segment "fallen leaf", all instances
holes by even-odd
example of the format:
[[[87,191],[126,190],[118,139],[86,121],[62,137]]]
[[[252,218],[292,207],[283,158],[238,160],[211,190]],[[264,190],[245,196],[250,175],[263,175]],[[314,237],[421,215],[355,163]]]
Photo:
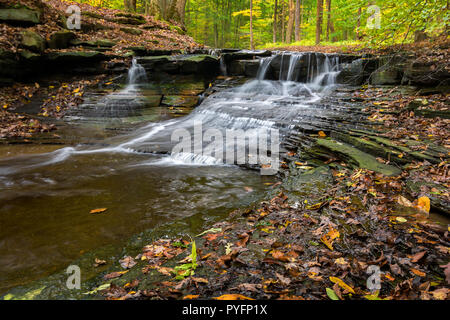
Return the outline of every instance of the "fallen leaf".
[[[240,294],[225,294],[218,297],[213,298],[213,299],[218,300],[256,300],[242,295]]]
[[[336,283],[342,288],[347,291],[352,293],[355,294],[355,292],[353,288],[348,285],[342,280],[336,277],[332,277],[328,278],[334,283]]]
[[[127,256],[120,260],[119,259],[120,266],[121,264],[122,268],[127,269],[132,268],[136,263],[134,259],[130,256]]]
[[[412,272],[416,275],[421,277],[425,277],[426,274],[423,272],[419,270],[412,268],[411,271]]]
[[[326,290],[328,297],[332,300],[340,300],[338,296],[336,295],[335,291],[330,288],[326,288]]]
[[[183,300],[187,300],[196,299],[200,296],[198,295],[187,295],[183,297]]]
[[[128,272],[128,270],[124,271],[113,272],[105,275],[104,278],[105,280],[109,280],[112,279],[117,278]]]
[[[423,252],[419,252],[415,254],[415,255],[411,257],[411,262],[415,263],[419,261],[427,252],[428,251],[421,251]]]
[[[425,196],[418,198],[418,202],[416,208],[427,213],[431,212],[430,211],[430,199],[427,197]]]
[[[94,209],[90,211],[91,214],[95,214],[104,212],[108,209],[106,208],[97,208],[99,209]]]

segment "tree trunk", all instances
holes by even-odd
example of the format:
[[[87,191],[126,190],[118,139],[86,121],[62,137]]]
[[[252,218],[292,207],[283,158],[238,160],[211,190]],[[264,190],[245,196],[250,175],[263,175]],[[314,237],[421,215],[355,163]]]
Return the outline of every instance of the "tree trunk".
[[[326,38],[327,43],[329,40],[329,36],[332,28],[331,19],[331,0],[326,0],[327,12],[327,23]]]
[[[282,0],[282,14],[281,18],[282,22],[282,35],[281,33],[282,42],[285,41],[285,0]]]
[[[131,5],[130,0],[124,0],[124,8],[126,11],[130,11],[131,9]]]
[[[176,5],[176,7],[178,15],[179,20],[177,21],[180,22],[184,27],[185,23],[185,16],[186,0],[172,0],[177,2]]]
[[[254,50],[254,46],[253,31],[253,0],[250,0],[250,44],[251,50]]]
[[[356,34],[356,40],[360,40],[360,29],[359,31],[361,24],[361,15],[362,11],[360,6],[358,9],[357,29]]]
[[[300,12],[301,0],[296,0],[295,15],[295,40],[296,42],[300,41]]]
[[[286,33],[286,43],[291,43],[292,39],[293,28],[294,26],[295,13],[294,0],[289,0],[289,18],[288,25]]]
[[[320,44],[321,38],[322,27],[323,11],[323,0],[317,0],[317,8],[316,27],[316,45]]]
[[[274,7],[274,11],[273,34],[273,43],[276,43],[277,41],[277,0],[275,0]]]

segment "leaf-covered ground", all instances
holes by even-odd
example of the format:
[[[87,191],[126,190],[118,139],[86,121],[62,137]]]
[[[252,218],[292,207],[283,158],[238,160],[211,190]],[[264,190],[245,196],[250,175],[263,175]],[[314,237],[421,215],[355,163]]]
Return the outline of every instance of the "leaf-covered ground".
[[[411,103],[420,108],[443,111],[448,105],[448,97],[441,94],[422,96],[392,95],[389,91],[366,87],[354,93],[354,99],[361,98],[373,101],[367,108],[371,115],[369,120],[387,127],[385,137],[395,145],[403,146],[407,138],[417,141],[417,152],[424,152],[430,141],[446,150],[438,155],[441,159],[440,163],[412,160],[403,166],[401,175],[390,177],[364,169],[353,168],[338,158],[330,158],[327,165],[317,168],[318,176],[305,182],[301,202],[292,189],[286,190],[286,182],[274,185],[274,196],[269,200],[232,212],[228,218],[193,238],[187,237],[180,239],[162,238],[146,245],[138,255],[124,257],[112,267],[116,271],[106,274],[95,295],[108,299],[295,299],[303,300],[336,299],[405,299],[450,300],[450,228],[447,222],[439,223],[429,215],[439,209],[436,203],[449,203],[450,178],[448,157],[450,153],[449,119],[425,118],[413,114]],[[373,265],[380,268],[380,290],[367,288],[374,270]],[[409,190],[409,182],[421,184],[417,190]],[[297,169],[296,162],[287,165],[291,171],[287,177]],[[392,163],[389,159],[377,158],[379,162]],[[316,186],[323,183],[322,191],[318,193]],[[398,151],[397,157],[407,157]]]
[[[184,34],[180,27],[172,25],[163,21],[157,20],[150,16],[140,15],[135,15],[140,19],[144,19],[145,23],[138,25],[123,24],[118,22],[116,14],[123,14],[123,11],[93,7],[87,4],[82,4],[70,1],[54,0],[47,0],[44,2],[36,0],[5,0],[5,4],[15,5],[19,4],[24,5],[30,8],[39,8],[43,13],[42,18],[42,23],[33,27],[25,28],[11,25],[4,23],[0,23],[0,45],[4,50],[17,52],[21,39],[21,32],[26,29],[34,31],[38,33],[46,39],[49,39],[50,35],[58,31],[64,30],[62,17],[67,15],[65,12],[68,6],[72,5],[76,5],[80,7],[82,14],[81,24],[99,26],[90,30],[84,30],[76,31],[79,40],[87,40],[107,39],[117,41],[117,43],[107,54],[118,54],[126,52],[126,47],[135,46],[143,46],[148,49],[181,50],[194,49],[200,46],[190,37]],[[142,33],[138,35],[127,32],[131,28],[137,29]],[[77,50],[83,50],[83,46],[79,46]],[[47,49],[48,52],[54,49]],[[73,51],[74,47],[69,50]]]

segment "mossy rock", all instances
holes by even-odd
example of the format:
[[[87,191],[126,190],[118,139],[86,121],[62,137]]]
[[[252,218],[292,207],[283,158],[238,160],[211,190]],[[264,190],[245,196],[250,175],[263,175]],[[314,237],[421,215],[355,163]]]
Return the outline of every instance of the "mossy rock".
[[[41,12],[37,10],[33,10],[25,7],[18,8],[10,8],[0,9],[0,22],[4,22],[16,25],[20,25],[25,26],[39,24],[41,21]]]
[[[120,31],[130,34],[135,35],[139,35],[143,34],[143,31],[139,29],[133,28],[122,27],[121,29],[120,27]]]
[[[141,25],[146,23],[146,20],[143,18],[125,17],[116,17],[118,18],[114,18],[110,21],[120,24],[133,25]]]
[[[100,52],[92,51],[70,51],[68,52],[51,52],[46,55],[47,60],[57,63],[91,63],[100,61],[105,60],[106,56]]]
[[[82,16],[85,16],[98,19],[103,19],[105,18],[101,15],[94,12],[87,11],[83,11],[82,14]]]
[[[316,145],[320,147],[328,150],[332,153],[337,155],[345,161],[358,167],[363,168],[377,172],[381,173],[388,176],[395,176],[401,174],[401,170],[396,167],[378,162],[375,157],[362,151],[347,144],[343,143],[330,139],[316,139]]]
[[[95,48],[99,47],[106,48],[110,48],[116,45],[117,43],[113,41],[106,39],[99,39],[97,40],[87,41],[73,40],[69,43],[72,45],[76,46],[91,47],[95,47]]]
[[[115,17],[121,17],[132,18],[136,19],[145,20],[145,17],[139,14],[136,14],[124,12],[120,12],[115,14]]]
[[[27,61],[34,62],[40,60],[41,57],[43,57],[39,54],[32,52],[28,50],[21,50],[20,53],[21,58],[25,59]]]
[[[185,35],[187,33],[183,30],[181,30],[183,29],[179,27],[174,25],[172,25],[168,28],[172,31],[176,32],[181,35]]]
[[[30,50],[36,52],[42,52],[44,51],[46,46],[45,39],[35,32],[30,30],[26,30],[22,32],[22,38],[21,45],[22,47]]]
[[[69,47],[72,40],[76,39],[76,35],[74,32],[68,31],[64,30],[66,31],[60,31],[53,33],[48,41],[48,44],[49,48],[54,49],[65,49]]]

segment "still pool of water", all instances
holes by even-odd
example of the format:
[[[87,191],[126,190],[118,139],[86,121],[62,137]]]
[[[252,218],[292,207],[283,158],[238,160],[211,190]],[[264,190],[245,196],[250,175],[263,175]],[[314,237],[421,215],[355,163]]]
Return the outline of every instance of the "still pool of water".
[[[261,176],[257,173],[231,166],[216,166],[182,165],[164,162],[163,158],[146,154],[128,153],[75,154],[68,160],[46,166],[32,167],[7,175],[0,176],[0,293],[12,287],[49,274],[60,269],[85,252],[103,245],[123,240],[138,232],[178,219],[201,213],[206,217],[217,212],[227,213],[234,208],[250,203],[260,197],[271,178]],[[52,146],[18,146],[2,148],[11,154],[20,154],[50,151]],[[103,213],[90,215],[90,209],[109,208]],[[17,166],[20,158],[10,160]],[[2,166],[9,160],[2,159]]]

